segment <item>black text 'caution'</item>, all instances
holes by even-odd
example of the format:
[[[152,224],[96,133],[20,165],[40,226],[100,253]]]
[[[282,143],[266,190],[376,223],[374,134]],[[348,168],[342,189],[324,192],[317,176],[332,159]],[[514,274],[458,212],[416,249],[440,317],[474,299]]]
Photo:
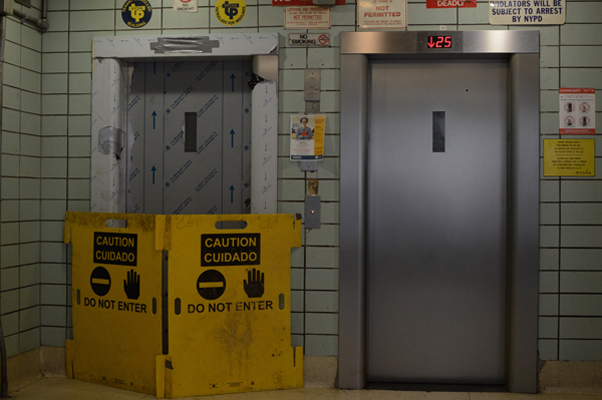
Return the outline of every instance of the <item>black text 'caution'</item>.
[[[137,265],[137,234],[125,234],[101,232],[94,232],[94,253],[93,255],[94,263],[133,266]]]
[[[201,235],[201,266],[226,266],[249,265],[260,265],[260,234],[256,234],[209,234]]]

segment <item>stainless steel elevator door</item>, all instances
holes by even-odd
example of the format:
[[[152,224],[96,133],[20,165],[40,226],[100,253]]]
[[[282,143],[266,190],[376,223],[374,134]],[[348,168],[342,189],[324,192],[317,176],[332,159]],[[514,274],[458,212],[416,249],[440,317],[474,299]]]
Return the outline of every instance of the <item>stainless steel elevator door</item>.
[[[251,156],[251,89],[247,83],[251,69],[251,61],[237,60],[230,61],[144,62],[131,64],[132,70],[128,103],[127,174],[128,172],[126,211],[132,213],[189,214],[240,214],[249,212]]]
[[[505,379],[506,182],[507,130],[507,63],[501,60],[417,61],[372,62],[369,124],[368,187],[367,350],[367,378],[369,382],[503,384]],[[444,147],[439,141],[444,135]]]

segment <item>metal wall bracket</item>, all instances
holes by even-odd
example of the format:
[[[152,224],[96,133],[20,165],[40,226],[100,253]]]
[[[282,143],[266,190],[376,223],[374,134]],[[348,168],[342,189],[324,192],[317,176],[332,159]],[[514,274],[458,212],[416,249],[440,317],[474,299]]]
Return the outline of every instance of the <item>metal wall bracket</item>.
[[[312,172],[317,171],[317,166],[318,162],[316,161],[301,161],[301,171],[307,171]]]
[[[304,95],[304,99],[306,103],[306,114],[312,114],[319,113],[320,105],[320,94],[321,76],[320,69],[306,69],[305,72],[304,89],[305,93]]]

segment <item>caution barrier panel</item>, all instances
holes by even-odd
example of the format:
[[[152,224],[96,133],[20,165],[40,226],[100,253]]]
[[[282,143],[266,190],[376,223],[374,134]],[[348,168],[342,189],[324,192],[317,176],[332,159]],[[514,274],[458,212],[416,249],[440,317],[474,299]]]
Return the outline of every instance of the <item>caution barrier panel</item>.
[[[290,249],[301,245],[301,221],[293,219],[292,215],[233,215],[197,216],[193,215],[167,216],[166,245],[169,251],[168,289],[169,353],[165,364],[165,397],[177,397],[301,387],[303,383],[302,348],[291,348],[290,291]],[[219,229],[237,225],[240,229]]]
[[[66,213],[65,243],[73,243],[73,311],[74,339],[67,343],[69,374],[75,378],[169,398],[303,387],[303,363],[302,348],[291,348],[290,305],[290,248],[301,246],[301,220],[290,215],[193,215],[169,216],[130,214]],[[106,228],[107,219],[127,221],[127,228]]]
[[[147,215],[67,212],[65,223],[65,243],[72,243],[72,294],[73,340],[67,340],[67,362],[69,377],[149,394],[156,394],[156,356],[163,353],[162,324],[162,269],[165,216]],[[125,228],[109,228],[106,223],[115,225],[124,224]]]

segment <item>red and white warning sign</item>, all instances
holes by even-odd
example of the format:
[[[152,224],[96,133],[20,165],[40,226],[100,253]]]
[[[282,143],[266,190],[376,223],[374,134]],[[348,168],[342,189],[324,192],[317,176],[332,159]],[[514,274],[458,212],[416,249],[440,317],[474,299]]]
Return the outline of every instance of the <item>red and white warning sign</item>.
[[[173,11],[176,12],[198,12],[198,0],[174,0],[173,5]]]
[[[406,26],[407,4],[407,0],[372,0],[370,1],[359,1],[357,4],[357,25],[358,29],[404,29]]]
[[[426,0],[426,8],[453,8],[457,7],[462,8],[469,8],[477,6],[477,0]]]
[[[589,135],[595,134],[595,88],[559,88],[559,118],[560,134]]]
[[[314,0],[272,0],[272,6],[311,6],[315,5],[313,1]],[[344,5],[346,4],[346,0],[336,0],[336,5]]]
[[[329,29],[331,25],[331,12],[330,8],[315,6],[302,6],[298,7],[285,7],[285,23],[284,25],[285,29]]]

